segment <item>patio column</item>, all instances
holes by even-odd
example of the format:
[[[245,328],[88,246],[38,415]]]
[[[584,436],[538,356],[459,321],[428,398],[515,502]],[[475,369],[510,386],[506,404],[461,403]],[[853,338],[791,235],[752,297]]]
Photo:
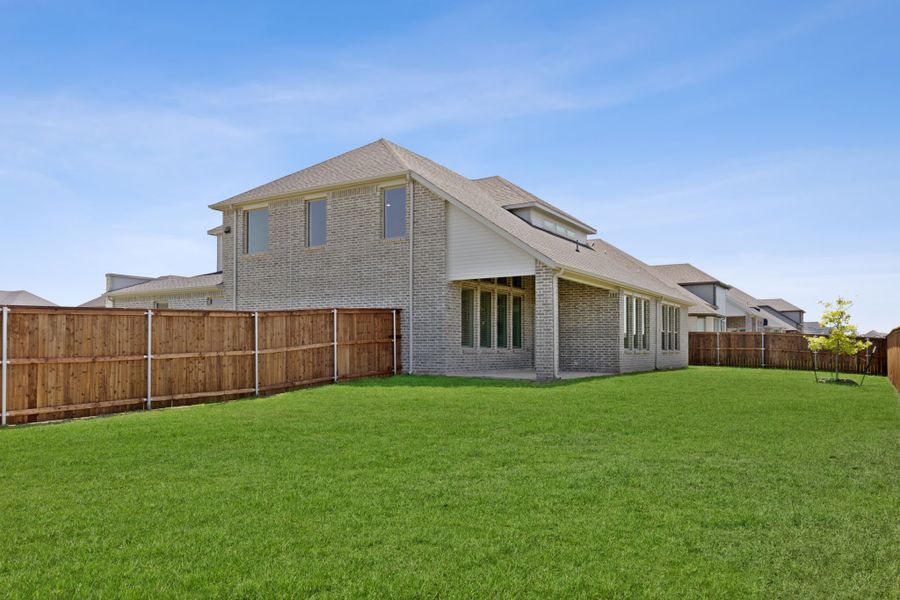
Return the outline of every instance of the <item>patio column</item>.
[[[559,377],[558,275],[544,264],[537,262],[535,273],[535,307],[534,340],[534,363],[537,379],[542,380],[551,380]]]

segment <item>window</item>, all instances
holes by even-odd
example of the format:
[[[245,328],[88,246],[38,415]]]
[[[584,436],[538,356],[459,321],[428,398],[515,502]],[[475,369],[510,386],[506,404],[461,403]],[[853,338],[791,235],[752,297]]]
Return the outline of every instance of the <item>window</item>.
[[[327,203],[325,199],[307,202],[307,247],[315,247],[325,245],[327,240]]]
[[[245,253],[251,255],[266,252],[268,243],[268,208],[262,208],[245,212]]]
[[[512,348],[522,348],[522,296],[513,296],[512,301]]]
[[[523,278],[520,276],[515,276],[517,277],[512,277],[512,287],[520,289],[524,288]]]
[[[667,305],[662,305],[661,333],[661,346],[663,351],[676,351],[680,350],[680,308],[675,306]]]
[[[501,294],[496,297],[497,307],[497,313],[496,322],[497,320],[496,344],[498,348],[508,348],[508,334],[509,316],[508,312],[509,306],[509,295]]]
[[[397,188],[385,189],[383,193],[383,234],[385,239],[403,237],[406,232],[406,187]]]
[[[624,349],[639,351],[649,349],[649,343],[648,333],[650,325],[650,304],[649,300],[627,295],[624,298],[625,307],[624,336]]]
[[[492,292],[482,291],[480,294],[480,332],[479,343],[480,347],[487,348],[492,347]]]
[[[464,347],[474,347],[474,302],[475,290],[471,289],[462,289],[461,304],[461,345]]]
[[[154,301],[153,304],[153,308],[156,309],[162,309],[164,310],[169,308],[169,303],[166,301]]]
[[[214,307],[223,307],[225,304],[225,298],[219,298],[207,297],[207,305]]]

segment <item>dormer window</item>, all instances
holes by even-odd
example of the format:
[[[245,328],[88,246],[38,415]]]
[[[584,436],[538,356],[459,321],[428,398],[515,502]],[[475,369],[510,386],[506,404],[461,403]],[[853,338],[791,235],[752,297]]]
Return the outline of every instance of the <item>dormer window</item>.
[[[504,206],[505,208],[535,227],[557,236],[587,245],[587,234],[597,233],[593,228],[547,205],[534,202],[521,204]]]

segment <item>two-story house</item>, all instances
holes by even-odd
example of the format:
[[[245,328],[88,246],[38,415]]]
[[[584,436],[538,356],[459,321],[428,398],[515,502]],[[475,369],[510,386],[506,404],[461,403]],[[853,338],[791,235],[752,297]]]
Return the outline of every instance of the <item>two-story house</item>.
[[[417,373],[475,373],[493,371],[531,371],[540,379],[554,379],[566,372],[614,373],[687,366],[687,310],[697,299],[653,274],[645,263],[596,238],[594,228],[502,178],[469,179],[422,156],[382,139],[212,205],[222,213],[222,225],[209,232],[218,237],[225,308],[248,310],[326,307],[393,307],[401,310],[403,369]]]

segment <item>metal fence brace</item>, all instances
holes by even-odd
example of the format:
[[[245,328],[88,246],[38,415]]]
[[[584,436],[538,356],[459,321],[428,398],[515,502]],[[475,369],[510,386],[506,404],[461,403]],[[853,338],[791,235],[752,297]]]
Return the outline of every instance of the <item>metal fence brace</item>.
[[[393,373],[396,374],[397,372],[397,333],[396,335],[397,327],[397,317],[396,310],[392,310],[392,361],[393,359],[392,367]]]
[[[255,311],[253,315],[254,317],[254,385],[255,395],[258,396],[260,388],[259,381],[259,313]]]
[[[337,309],[333,309],[333,377],[333,381],[337,382],[338,378],[338,358],[337,335]]]
[[[146,313],[147,317],[147,353],[146,357],[147,361],[147,386],[146,409],[152,409],[152,321],[153,311],[149,309]]]
[[[2,307],[2,336],[2,342],[0,342],[2,349],[0,356],[0,386],[0,396],[2,396],[2,417],[1,421],[3,426],[7,425],[7,374],[8,352],[8,316],[10,309],[7,307]]]

